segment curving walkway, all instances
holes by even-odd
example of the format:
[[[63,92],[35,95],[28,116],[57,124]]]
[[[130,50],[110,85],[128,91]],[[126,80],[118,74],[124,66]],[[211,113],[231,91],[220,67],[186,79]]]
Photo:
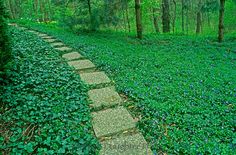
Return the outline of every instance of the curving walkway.
[[[54,48],[62,53],[65,53],[61,56],[70,66],[74,68],[75,72],[79,74],[83,82],[88,85],[90,89],[88,92],[89,101],[92,112],[92,122],[94,133],[99,140],[102,146],[102,148],[99,154],[104,155],[151,155],[152,153],[145,140],[143,136],[136,127],[136,121],[130,114],[124,106],[123,107],[124,102],[120,95],[116,92],[114,83],[109,78],[103,71],[98,70],[94,64],[83,56],[78,52],[67,46],[53,37],[48,35],[21,27],[18,28],[28,31],[37,35],[47,42]]]

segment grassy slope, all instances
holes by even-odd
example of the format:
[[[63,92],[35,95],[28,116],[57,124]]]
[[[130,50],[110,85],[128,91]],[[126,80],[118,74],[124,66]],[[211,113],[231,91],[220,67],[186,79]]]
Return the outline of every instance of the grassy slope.
[[[11,67],[7,72],[7,80],[0,79],[4,84],[0,90],[1,95],[0,100],[5,104],[1,104],[0,135],[0,152],[4,153],[21,154],[35,153],[42,154],[54,154],[67,152],[73,154],[94,154],[99,146],[97,141],[93,136],[91,132],[90,111],[86,101],[86,88],[81,82],[78,75],[76,75],[66,63],[62,63],[59,53],[54,50],[47,44],[37,37],[32,34],[12,29],[13,53],[14,58]]]
[[[153,146],[153,150],[174,153],[189,153],[194,154],[199,153],[228,154],[232,154],[236,144],[235,126],[236,100],[236,58],[235,49],[236,45],[235,38],[229,37],[224,44],[219,44],[212,41],[212,38],[200,38],[177,36],[151,36],[147,37],[141,42],[121,35],[101,33],[85,35],[83,34],[77,35],[58,29],[45,26],[30,25],[36,29],[44,31],[57,37],[74,47],[80,50],[83,54],[91,59],[99,66],[105,70],[116,82],[119,90],[137,101],[137,105],[140,109],[142,113],[142,120],[139,124],[140,129]]]

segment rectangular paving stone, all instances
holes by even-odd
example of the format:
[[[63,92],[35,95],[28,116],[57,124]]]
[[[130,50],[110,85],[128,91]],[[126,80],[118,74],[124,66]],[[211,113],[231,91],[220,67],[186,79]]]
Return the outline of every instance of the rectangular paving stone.
[[[49,36],[47,34],[43,34],[41,33],[37,35],[40,37],[44,37]]]
[[[72,49],[68,47],[57,47],[59,48],[54,48],[59,51],[64,52],[72,51]]]
[[[56,42],[58,40],[56,39],[44,39],[46,42],[51,43]]]
[[[118,107],[114,109],[109,109],[102,111],[92,113],[93,120],[92,121],[93,126],[95,133],[97,137],[107,136],[120,132],[130,129],[134,128],[135,126],[135,122],[132,117],[127,110],[123,107]]]
[[[69,60],[67,61],[78,59],[83,57],[77,52],[72,52],[70,53],[64,54],[62,57],[67,60]]]
[[[121,136],[114,139],[109,140],[102,142],[101,141],[102,148],[99,154],[100,155],[153,155],[152,151],[150,149],[147,144],[147,143],[144,138],[140,133],[136,133],[138,134],[133,135]]]
[[[92,106],[93,107],[97,108],[103,106],[107,106],[116,105],[122,102],[122,100],[118,93],[115,91],[115,87],[105,87],[107,88],[96,89],[90,90],[88,93],[89,98],[92,102],[93,103]]]
[[[49,44],[53,47],[61,47],[66,45],[61,42],[56,42],[54,43]]]
[[[42,37],[42,39],[53,39],[53,37],[51,36],[46,36]]]
[[[31,30],[27,31],[31,33],[36,33],[36,31]],[[25,30],[24,28],[23,30]]]
[[[24,30],[29,30],[27,28],[23,27],[19,27],[19,29]],[[36,32],[35,30],[34,32]]]
[[[111,81],[104,72],[93,72],[91,73],[81,73],[80,76],[82,81],[89,85],[96,85],[110,83]]]
[[[76,61],[69,61],[68,64],[73,67],[77,70],[83,70],[93,68],[96,66],[90,61],[88,60],[78,60]]]

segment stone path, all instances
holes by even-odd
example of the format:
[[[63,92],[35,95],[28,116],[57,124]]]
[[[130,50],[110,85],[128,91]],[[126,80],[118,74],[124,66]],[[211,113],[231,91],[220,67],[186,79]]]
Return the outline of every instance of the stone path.
[[[143,136],[136,127],[136,121],[130,114],[123,105],[122,107],[123,101],[119,94],[116,92],[114,84],[104,72],[98,70],[94,64],[89,60],[84,57],[78,52],[67,46],[55,38],[46,34],[40,33],[32,30],[28,30],[28,31],[37,35],[50,44],[54,48],[63,54],[62,57],[68,64],[75,69],[80,76],[82,81],[86,84],[91,88],[88,92],[89,102],[92,109],[92,123],[95,135],[100,141],[102,145],[102,148],[100,152],[101,155],[151,155],[152,153],[145,140]],[[95,87],[99,85],[99,88]]]

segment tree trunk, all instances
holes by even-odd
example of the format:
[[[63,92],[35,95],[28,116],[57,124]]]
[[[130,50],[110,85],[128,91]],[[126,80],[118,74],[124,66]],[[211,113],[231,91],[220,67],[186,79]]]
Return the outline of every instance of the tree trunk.
[[[201,0],[199,0],[198,9],[197,16],[196,29],[196,34],[202,33],[201,32],[201,27],[202,23],[201,25],[202,22],[202,18],[201,9],[202,5],[201,7],[202,3],[201,5]]]
[[[128,27],[128,31],[131,32],[131,27],[129,17],[129,4],[127,0],[126,1],[126,18]]]
[[[46,7],[44,7],[45,23],[46,21],[46,23],[49,22],[49,13],[48,12],[49,8],[48,10],[49,4],[49,0],[45,0],[45,3]]]
[[[153,22],[156,33],[160,33],[158,22],[158,17],[156,16],[157,8],[153,8]]]
[[[189,7],[187,3],[186,12],[186,22],[185,20],[186,27],[185,25],[186,29],[187,35],[189,32],[189,8],[187,7]]]
[[[172,24],[173,28],[173,33],[175,33],[175,29],[176,17],[177,8],[176,4],[176,0],[173,0],[174,6],[174,12]]]
[[[16,14],[14,6],[14,1],[13,0],[9,0],[9,6],[11,14],[11,18],[14,19],[16,18]]]
[[[218,40],[220,42],[222,42],[224,38],[224,12],[225,4],[225,0],[220,0],[220,4],[219,17],[219,25]]]
[[[51,0],[48,0],[48,20],[51,21],[52,20],[52,16],[51,5]]]
[[[91,4],[91,0],[87,0],[88,9],[90,21],[90,29],[93,31],[97,30],[96,29],[94,24],[93,23],[92,11]]]
[[[40,22],[44,22],[44,0],[40,0]]]
[[[142,37],[142,19],[141,6],[140,1],[142,0],[135,0],[135,7],[136,21],[137,36],[139,39],[142,39],[143,35]]]
[[[208,26],[211,27],[210,12],[207,12],[207,16]]]
[[[182,8],[181,12],[182,18],[182,31],[184,34],[185,29],[184,16],[184,0],[180,1],[182,2]]]
[[[163,28],[163,32],[166,33],[170,32],[170,21],[169,6],[169,0],[163,0],[162,3],[162,8],[163,12],[162,19]]]
[[[196,34],[202,33],[201,32],[201,14],[199,11],[197,14],[197,19],[196,30]]]
[[[38,20],[38,0],[34,0],[34,4],[33,8],[34,6],[34,11],[36,19]]]

